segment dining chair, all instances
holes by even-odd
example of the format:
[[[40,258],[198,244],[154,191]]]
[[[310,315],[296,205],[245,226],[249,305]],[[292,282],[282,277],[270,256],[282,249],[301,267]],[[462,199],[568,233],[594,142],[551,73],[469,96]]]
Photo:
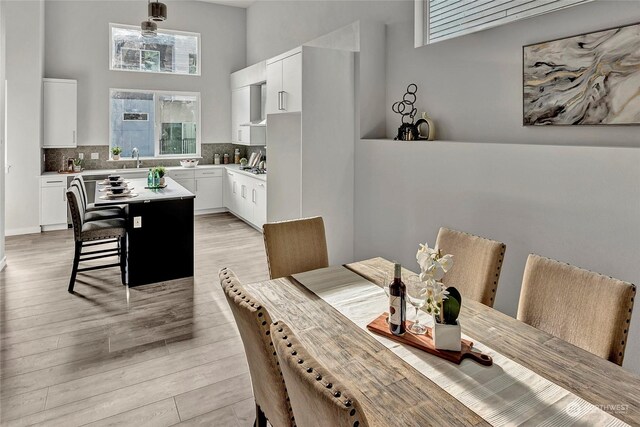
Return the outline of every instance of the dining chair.
[[[322,217],[307,218],[263,224],[263,235],[269,270],[270,278],[275,279],[293,274],[325,267],[329,265],[324,223]]]
[[[120,267],[122,284],[126,282],[126,237],[125,220],[120,218],[89,221],[85,220],[85,213],[78,187],[72,185],[66,192],[68,204],[70,209],[74,233],[75,249],[72,272],[67,292],[73,293],[77,273],[112,267]],[[80,262],[105,258],[119,256],[119,262],[79,268]],[[92,250],[90,252],[82,253],[83,248],[91,247],[115,242],[116,248]]]
[[[273,427],[290,426],[295,426],[295,422],[289,401],[289,397],[273,346],[270,334],[271,317],[265,307],[245,290],[234,273],[229,268],[224,268],[219,271],[219,280],[240,332],[246,355],[250,373],[256,409],[256,420],[254,426],[259,427],[266,427],[268,421]]]
[[[346,427],[363,427],[368,426],[367,419],[358,401],[352,394],[347,387],[311,356],[295,336],[286,323],[279,321],[271,325],[271,334],[284,379],[288,390],[297,427],[321,427],[325,426]]]
[[[447,272],[441,282],[447,286],[455,286],[463,297],[493,307],[506,246],[504,243],[477,236],[471,234],[442,227],[439,231],[436,242],[436,247],[442,250],[442,254],[452,254],[454,258],[453,267]]]
[[[118,206],[119,205],[93,207],[92,210],[88,210],[95,204],[87,204],[86,193],[82,188],[81,181],[75,179],[71,181],[71,186],[77,188],[80,196],[80,203],[82,204],[84,212],[84,221],[91,221],[111,219],[119,218],[124,219],[126,218],[126,209]]]
[[[629,283],[530,253],[526,263],[517,315],[517,319],[610,361],[622,366],[636,288]]]

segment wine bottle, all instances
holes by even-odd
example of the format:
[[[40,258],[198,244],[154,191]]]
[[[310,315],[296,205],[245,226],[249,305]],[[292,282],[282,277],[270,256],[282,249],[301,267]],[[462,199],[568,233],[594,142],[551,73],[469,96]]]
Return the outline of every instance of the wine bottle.
[[[403,335],[406,330],[406,307],[405,303],[406,293],[406,287],[401,278],[401,265],[398,263],[394,263],[394,279],[389,288],[390,299],[389,304],[390,309],[389,324],[390,332],[395,335]]]
[[[160,186],[160,178],[159,173],[157,169],[154,169],[153,180],[153,185],[156,189],[157,188]]]
[[[149,188],[153,188],[154,186],[154,177],[153,170],[149,168],[149,172],[147,178],[147,187]]]

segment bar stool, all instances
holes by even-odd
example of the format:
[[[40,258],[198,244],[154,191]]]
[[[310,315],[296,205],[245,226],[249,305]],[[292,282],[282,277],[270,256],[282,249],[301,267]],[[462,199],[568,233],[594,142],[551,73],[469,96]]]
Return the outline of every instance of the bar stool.
[[[88,205],[87,200],[86,190],[84,187],[84,182],[81,177],[80,180],[77,176],[71,183],[71,186],[75,187],[78,189],[82,205],[85,212],[84,217],[85,221],[90,221],[119,218],[126,219],[127,214],[125,205],[101,206],[95,206],[94,202]]]
[[[113,267],[120,267],[122,284],[126,284],[126,220],[122,218],[115,218],[89,221],[85,219],[85,212],[78,186],[72,185],[68,190],[66,194],[71,213],[74,232],[75,250],[72,272],[67,292],[73,293],[75,281],[78,272],[82,272]],[[115,256],[119,256],[119,262],[88,267],[78,268],[80,262],[94,260]],[[116,248],[94,250],[82,254],[82,248],[100,245],[116,243]]]

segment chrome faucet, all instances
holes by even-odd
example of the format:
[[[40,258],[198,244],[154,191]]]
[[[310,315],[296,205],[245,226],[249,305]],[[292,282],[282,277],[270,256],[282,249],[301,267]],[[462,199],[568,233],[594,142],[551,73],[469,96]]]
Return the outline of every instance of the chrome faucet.
[[[141,162],[139,156],[139,149],[136,147],[135,146],[132,150],[132,158],[136,157],[136,168],[140,168],[141,164]]]

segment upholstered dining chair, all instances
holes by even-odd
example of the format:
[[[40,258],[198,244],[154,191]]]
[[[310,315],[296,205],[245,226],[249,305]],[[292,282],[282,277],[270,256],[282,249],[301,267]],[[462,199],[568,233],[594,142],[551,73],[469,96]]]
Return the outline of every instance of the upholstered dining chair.
[[[488,239],[463,232],[442,227],[439,231],[436,242],[436,247],[442,250],[442,254],[452,254],[454,258],[454,265],[444,277],[442,283],[448,286],[455,286],[460,292],[463,297],[493,307],[506,246],[504,243]]]
[[[519,320],[617,364],[622,365],[636,290],[634,285],[629,283],[537,255],[532,254],[527,258],[523,279],[517,316]]]
[[[71,214],[74,233],[75,249],[72,271],[68,288],[68,292],[73,293],[77,273],[112,267],[120,267],[122,283],[125,284],[126,274],[126,225],[124,219],[116,218],[88,221],[85,218],[84,206],[81,200],[79,187],[71,185],[67,191],[67,199]],[[89,267],[79,268],[80,262],[105,258],[119,256],[119,262],[99,265],[93,265]],[[107,249],[95,250],[83,253],[83,248],[115,243],[116,247]]]
[[[263,231],[264,242],[271,280],[293,274],[325,267],[329,265],[324,223],[321,217],[308,218],[263,224]]]
[[[296,338],[290,328],[281,320],[271,325],[271,334],[280,365],[290,397],[297,427],[322,427],[326,426],[345,427],[368,427],[367,419],[358,401],[345,386],[324,367],[311,356]]]
[[[117,205],[101,206],[97,206],[93,203],[88,203],[88,197],[85,183],[82,175],[76,175],[73,180],[73,181],[77,182],[81,191],[82,200],[86,211],[89,212],[100,210],[118,210],[122,211],[123,216],[126,209],[126,205]]]
[[[289,401],[287,392],[270,335],[271,318],[265,307],[245,290],[234,273],[230,269],[224,268],[219,271],[219,279],[241,335],[248,362],[256,408],[256,427],[267,427],[267,421],[274,427],[289,426],[295,426],[295,422]]]

